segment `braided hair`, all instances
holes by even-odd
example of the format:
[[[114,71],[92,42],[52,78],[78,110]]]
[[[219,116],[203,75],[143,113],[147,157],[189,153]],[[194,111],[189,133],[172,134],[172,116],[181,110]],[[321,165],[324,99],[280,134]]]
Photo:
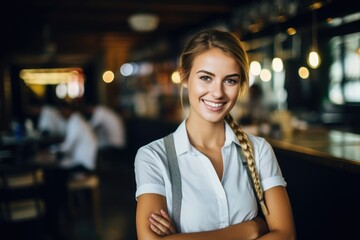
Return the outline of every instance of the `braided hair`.
[[[255,160],[253,151],[252,146],[249,139],[247,135],[238,124],[237,125],[230,114],[227,114],[226,118],[225,116],[225,121],[230,125],[237,137],[239,141],[241,148],[246,160],[249,169],[251,174],[251,178],[256,196],[258,200],[262,210],[263,214],[266,215],[268,214],[268,210],[265,203],[264,197],[264,193],[260,183],[260,180],[258,172],[256,168]]]

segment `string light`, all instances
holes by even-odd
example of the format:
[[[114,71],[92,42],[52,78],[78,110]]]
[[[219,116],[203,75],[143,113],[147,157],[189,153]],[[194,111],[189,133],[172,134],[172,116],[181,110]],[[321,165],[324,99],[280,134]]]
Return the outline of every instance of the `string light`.
[[[276,72],[281,72],[283,69],[283,62],[281,58],[276,57],[276,59],[275,57],[272,61],[272,69]]]
[[[104,72],[102,77],[104,82],[107,83],[111,83],[114,79],[114,73],[111,71],[109,70]]]
[[[250,73],[254,76],[258,76],[260,74],[261,70],[261,64],[257,61],[252,61],[250,64]]]

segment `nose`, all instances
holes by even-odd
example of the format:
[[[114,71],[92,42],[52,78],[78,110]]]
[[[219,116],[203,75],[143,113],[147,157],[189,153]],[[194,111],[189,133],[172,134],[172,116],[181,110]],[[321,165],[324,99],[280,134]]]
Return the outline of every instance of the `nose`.
[[[224,92],[223,89],[223,84],[222,86],[221,81],[213,81],[212,85],[211,83],[211,87],[210,92],[212,97],[213,96],[215,98],[219,98],[223,97]]]

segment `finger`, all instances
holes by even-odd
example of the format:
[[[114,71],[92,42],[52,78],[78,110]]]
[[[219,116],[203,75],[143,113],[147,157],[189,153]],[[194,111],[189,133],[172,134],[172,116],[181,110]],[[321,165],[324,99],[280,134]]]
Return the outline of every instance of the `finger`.
[[[160,212],[163,217],[169,221],[172,222],[172,221],[168,214],[165,210],[161,209]]]
[[[163,216],[153,213],[152,212],[151,216],[153,219],[160,223],[164,226],[168,228],[171,224],[171,219],[170,221],[163,217]]]
[[[152,231],[156,233],[156,234],[160,236],[164,236],[165,234],[158,228],[153,224],[150,224],[150,227]]]
[[[168,214],[165,210],[161,209],[160,212],[163,217],[169,222],[169,226],[168,227],[171,233],[176,233],[176,230],[174,224],[172,220]]]
[[[171,234],[171,232],[169,228],[168,228],[166,224],[169,224],[165,219],[160,216],[156,214],[152,214],[150,218],[151,223],[155,226],[156,226],[158,230],[162,232],[164,234]]]

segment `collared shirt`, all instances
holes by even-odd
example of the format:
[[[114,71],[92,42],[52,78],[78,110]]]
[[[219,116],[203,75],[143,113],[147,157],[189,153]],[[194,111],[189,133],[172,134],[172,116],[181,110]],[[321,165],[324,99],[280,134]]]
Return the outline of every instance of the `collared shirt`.
[[[236,148],[240,143],[229,125],[225,122],[226,140],[222,148],[223,168],[223,175],[221,181],[209,159],[190,144],[184,120],[174,133],[174,142],[181,174],[182,188],[182,200],[180,220],[181,224],[181,232],[196,232],[212,230],[226,227],[233,224],[252,219],[257,216],[257,202],[245,168],[242,164]],[[135,173],[137,186],[136,197],[148,193],[153,193],[165,196],[169,213],[172,217],[172,195],[171,184],[163,139],[159,139],[140,148],[135,158]],[[286,186],[276,158],[270,145],[262,138],[249,135],[250,142],[252,142],[256,165],[259,172],[262,187],[265,191],[274,186]]]
[[[86,121],[80,114],[75,112],[70,117],[68,121],[66,133],[64,141],[60,145],[60,150],[65,153],[68,157],[61,162],[64,167],[71,167],[79,164],[90,170],[94,170],[96,166],[96,159],[98,147],[96,137],[90,125]]]

